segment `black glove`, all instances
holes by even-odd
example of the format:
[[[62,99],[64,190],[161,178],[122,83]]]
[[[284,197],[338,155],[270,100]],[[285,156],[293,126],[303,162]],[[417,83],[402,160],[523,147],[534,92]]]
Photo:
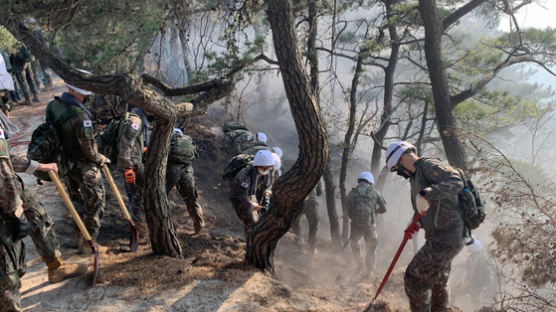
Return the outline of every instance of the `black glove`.
[[[17,217],[12,218],[12,231],[13,239],[16,240],[20,240],[22,239],[29,234],[30,228],[29,224],[27,222],[24,217],[23,215],[21,218],[15,218]]]

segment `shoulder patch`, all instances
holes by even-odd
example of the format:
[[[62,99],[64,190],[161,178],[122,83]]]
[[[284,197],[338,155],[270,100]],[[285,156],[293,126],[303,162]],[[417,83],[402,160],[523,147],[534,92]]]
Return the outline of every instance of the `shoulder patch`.
[[[131,125],[131,129],[132,128],[137,131],[138,131],[140,126],[138,126],[140,125],[136,123],[132,123]]]
[[[83,123],[83,127],[92,127],[92,121],[90,120],[84,120]]]
[[[245,181],[244,180],[241,184],[242,187],[247,189],[249,187],[249,183]]]

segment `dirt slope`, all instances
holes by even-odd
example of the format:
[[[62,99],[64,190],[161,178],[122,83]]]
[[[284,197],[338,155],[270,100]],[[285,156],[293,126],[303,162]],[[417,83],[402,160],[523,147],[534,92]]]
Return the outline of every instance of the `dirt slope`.
[[[127,226],[107,185],[107,207],[98,241],[101,245],[100,271],[98,285],[91,289],[88,276],[69,280],[52,285],[47,282],[46,267],[38,257],[30,238],[26,239],[28,273],[23,278],[22,295],[25,311],[352,311],[363,310],[374,292],[384,271],[368,281],[359,282],[349,262],[324,239],[319,242],[317,254],[311,258],[304,249],[294,244],[293,234],[287,234],[280,242],[276,251],[276,273],[272,276],[246,267],[243,261],[245,244],[242,235],[242,227],[226,198],[227,186],[220,178],[226,157],[220,153],[217,137],[209,130],[210,122],[205,119],[206,127],[189,128],[200,147],[200,159],[194,164],[202,205],[205,209],[207,229],[197,236],[190,236],[193,227],[182,200],[175,194],[171,195],[178,232],[186,259],[152,256],[147,240],[143,240],[137,253],[128,252]],[[92,264],[92,258],[79,256],[73,248],[73,222],[51,183],[37,185],[34,177],[24,176],[26,184],[35,191],[56,223],[56,232],[61,242],[65,260]],[[41,94],[42,102],[31,107],[17,107],[13,113],[13,120],[24,130],[10,141],[10,145],[23,156],[32,131],[44,118],[45,103],[65,89],[59,80],[55,90]],[[397,270],[380,298],[389,302],[389,311],[407,311],[408,307],[403,290],[402,270]]]

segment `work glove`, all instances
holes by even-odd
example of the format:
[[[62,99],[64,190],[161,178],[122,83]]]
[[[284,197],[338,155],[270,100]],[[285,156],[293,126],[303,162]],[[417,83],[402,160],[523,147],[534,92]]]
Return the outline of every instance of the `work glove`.
[[[136,183],[136,175],[133,169],[134,168],[126,168],[128,169],[124,169],[124,175],[126,184],[133,185],[137,184]]]
[[[404,231],[407,236],[410,241],[415,233],[416,234],[420,229],[420,223],[418,222],[414,224],[410,223]]]
[[[23,239],[23,238],[29,234],[30,228],[30,227],[26,220],[24,216],[20,216],[22,217],[14,217],[11,219],[12,231],[13,238],[15,241]]]
[[[143,147],[142,154],[145,154],[147,152],[148,148],[147,147]]]
[[[420,194],[417,194],[416,197],[416,207],[417,211],[421,214],[423,214],[428,210],[430,205],[426,197]]]

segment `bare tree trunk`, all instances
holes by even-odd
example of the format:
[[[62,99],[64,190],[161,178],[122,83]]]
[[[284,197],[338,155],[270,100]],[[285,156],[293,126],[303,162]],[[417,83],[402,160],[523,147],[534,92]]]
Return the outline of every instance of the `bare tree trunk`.
[[[307,45],[307,57],[310,68],[310,76],[312,88],[320,108],[319,68],[318,55],[317,50],[315,45],[318,32],[317,5],[316,0],[311,0],[309,3],[307,19],[310,25],[308,34]],[[339,244],[339,227],[334,195],[335,193],[335,189],[331,171],[330,160],[328,158],[324,173],[324,180],[326,196],[326,203],[330,226],[330,231],[332,243],[335,245]]]
[[[444,29],[437,9],[436,0],[419,0],[419,11],[424,24],[425,32],[425,51],[428,70],[430,79],[432,86],[437,125],[447,158],[450,164],[462,169],[466,171],[465,156],[465,152],[462,144],[457,136],[456,127],[456,121],[452,111],[452,106],[449,91],[449,85],[442,59],[441,44]]]
[[[350,93],[350,107],[348,119],[348,128],[345,134],[343,148],[340,173],[339,180],[339,184],[341,199],[342,210],[343,214],[342,239],[345,243],[349,236],[349,220],[347,217],[347,208],[346,201],[347,193],[345,183],[350,152],[352,148],[352,140],[355,127],[355,123],[357,110],[357,90],[360,76],[362,69],[363,58],[366,51],[365,49],[361,49],[359,53],[351,86]]]
[[[381,121],[379,130],[374,135],[376,140],[373,146],[373,150],[371,158],[371,171],[374,175],[378,174],[381,167],[380,162],[383,151],[381,147],[384,143],[384,139],[389,129],[392,112],[392,104],[394,88],[394,76],[399,59],[400,39],[394,22],[391,22],[392,14],[392,8],[391,8],[393,0],[384,0],[389,26],[388,26],[391,48],[388,64],[384,70],[385,75],[384,80],[384,91],[383,108],[381,116]],[[380,189],[383,185],[377,183],[377,185]]]
[[[291,169],[278,179],[273,187],[273,194],[274,200],[267,215],[256,223],[248,234],[247,245],[247,262],[262,270],[273,268],[272,258],[274,250],[278,241],[288,230],[300,211],[302,202],[316,184],[322,174],[328,158],[328,143],[324,126],[321,120],[317,102],[313,94],[311,86],[302,62],[301,53],[298,48],[291,0],[268,0],[267,15],[272,30],[274,46],[279,63],[283,81],[298,135],[299,141],[299,157]]]

